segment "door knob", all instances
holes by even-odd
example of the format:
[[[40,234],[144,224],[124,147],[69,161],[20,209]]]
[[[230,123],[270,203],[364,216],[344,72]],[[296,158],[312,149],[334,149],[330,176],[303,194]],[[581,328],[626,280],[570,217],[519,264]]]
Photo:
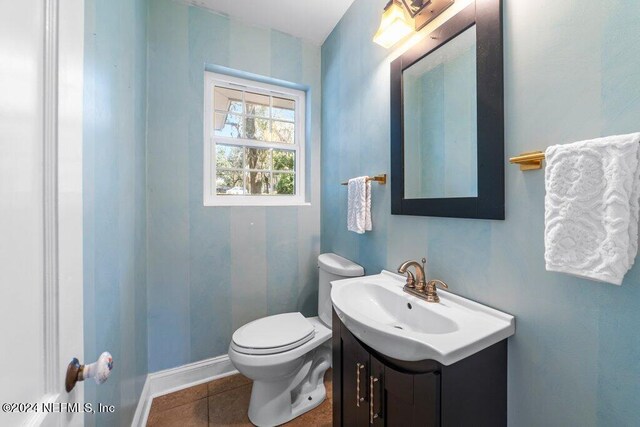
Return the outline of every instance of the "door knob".
[[[97,384],[101,384],[107,381],[113,367],[113,358],[109,352],[103,352],[100,356],[97,361],[88,365],[81,365],[77,358],[73,358],[67,368],[65,383],[66,392],[70,392],[73,389],[78,381],[83,381],[89,378],[93,378]]]

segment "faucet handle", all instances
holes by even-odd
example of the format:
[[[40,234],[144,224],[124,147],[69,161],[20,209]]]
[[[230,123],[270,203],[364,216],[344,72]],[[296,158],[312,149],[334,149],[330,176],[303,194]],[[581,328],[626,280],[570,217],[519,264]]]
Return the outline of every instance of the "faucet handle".
[[[407,271],[406,287],[411,289],[415,288],[415,278],[414,274],[410,271]]]
[[[430,280],[427,284],[425,288],[426,300],[429,302],[439,303],[440,299],[437,293],[437,285],[443,288],[448,289],[448,285],[440,280]]]
[[[440,280],[434,279],[436,280],[431,280],[427,283],[432,286],[435,291],[437,285],[445,289],[447,289],[449,288],[447,284],[444,282]]]

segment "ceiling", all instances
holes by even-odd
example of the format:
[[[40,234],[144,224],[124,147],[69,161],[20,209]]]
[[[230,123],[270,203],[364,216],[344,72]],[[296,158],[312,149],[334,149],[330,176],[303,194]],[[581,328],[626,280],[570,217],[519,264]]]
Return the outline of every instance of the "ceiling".
[[[244,22],[258,27],[274,29],[309,41],[317,45],[321,45],[353,2],[353,0],[221,0],[181,0],[184,2],[208,9],[234,17]]]

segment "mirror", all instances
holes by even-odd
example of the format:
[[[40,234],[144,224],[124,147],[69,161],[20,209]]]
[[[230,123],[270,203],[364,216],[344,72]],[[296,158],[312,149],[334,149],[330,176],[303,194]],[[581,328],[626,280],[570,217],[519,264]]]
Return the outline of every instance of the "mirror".
[[[469,218],[504,219],[504,134],[501,0],[482,0],[471,4],[451,18],[391,64],[391,166],[392,214]]]
[[[418,61],[403,71],[404,131],[404,161],[405,199],[468,197],[477,197],[477,139],[476,30],[474,25],[450,41],[440,49]]]

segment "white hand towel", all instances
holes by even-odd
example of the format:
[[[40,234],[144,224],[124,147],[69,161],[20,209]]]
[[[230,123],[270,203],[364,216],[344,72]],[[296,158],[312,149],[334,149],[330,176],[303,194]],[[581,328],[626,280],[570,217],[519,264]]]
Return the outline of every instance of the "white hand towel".
[[[626,273],[634,263],[638,248],[638,230],[640,187],[640,133],[615,136],[548,147],[545,154],[547,162],[545,177],[545,261],[547,270],[571,274],[581,277],[620,285]]]
[[[371,185],[366,176],[355,178],[348,180],[348,215],[347,222],[348,230],[360,234],[372,230],[371,211]]]

